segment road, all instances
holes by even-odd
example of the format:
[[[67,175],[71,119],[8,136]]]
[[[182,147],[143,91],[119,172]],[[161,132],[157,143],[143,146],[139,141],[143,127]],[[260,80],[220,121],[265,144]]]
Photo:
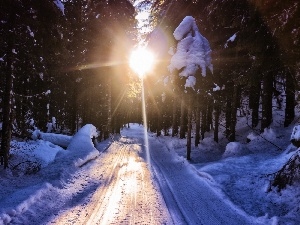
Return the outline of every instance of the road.
[[[67,189],[80,185],[87,187],[94,180],[99,180],[99,185],[92,195],[88,195],[86,198],[82,199],[80,203],[65,211],[61,211],[49,224],[124,224],[173,224],[169,213],[158,186],[155,182],[146,162],[144,148],[141,139],[135,139],[122,137],[117,141],[113,142],[109,148],[104,152],[93,162],[84,166],[78,173],[73,181],[67,184]],[[77,184],[76,182],[82,182],[82,179],[77,179],[86,177],[86,184]]]
[[[267,221],[247,215],[243,210],[233,204],[209,175],[198,171],[185,159],[176,155],[172,149],[168,149],[158,138],[149,136],[149,146],[145,147],[143,128],[136,125],[131,129],[124,129],[121,136],[116,140],[94,160],[90,161],[66,177],[62,176],[64,182],[51,182],[46,189],[45,193],[41,193],[40,200],[33,203],[27,211],[20,217],[15,217],[11,224],[28,224],[35,225],[39,224],[80,225],[132,224],[157,225],[163,224],[168,225],[174,224],[179,225],[191,224],[210,225],[242,225],[272,224]],[[44,209],[46,203],[48,211]],[[148,148],[151,153],[146,153]]]

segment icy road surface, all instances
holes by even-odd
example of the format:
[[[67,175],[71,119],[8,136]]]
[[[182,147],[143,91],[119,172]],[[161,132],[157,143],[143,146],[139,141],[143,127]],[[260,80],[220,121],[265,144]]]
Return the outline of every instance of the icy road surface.
[[[139,224],[150,225],[173,224],[230,225],[271,224],[267,218],[257,218],[249,216],[230,201],[210,175],[198,171],[183,158],[178,156],[172,149],[168,149],[165,145],[161,143],[159,138],[149,136],[150,164],[147,164],[147,155],[144,141],[143,126],[132,125],[130,129],[124,129],[120,138],[115,141],[95,159],[82,166],[63,183],[50,185],[45,188],[45,193],[41,192],[40,200],[32,204],[29,209],[19,217],[15,217],[11,224],[56,224],[67,225],[76,224],[80,225],[109,224]]]
[[[154,183],[145,161],[145,154],[141,145],[141,140],[126,137],[122,137],[117,141],[113,142],[109,148],[94,162],[82,171],[78,173],[78,176],[85,177],[89,180],[99,180],[99,186],[90,197],[83,199],[81,203],[66,211],[59,214],[50,224],[91,224],[89,225],[101,224],[172,224],[167,208],[158,188]]]

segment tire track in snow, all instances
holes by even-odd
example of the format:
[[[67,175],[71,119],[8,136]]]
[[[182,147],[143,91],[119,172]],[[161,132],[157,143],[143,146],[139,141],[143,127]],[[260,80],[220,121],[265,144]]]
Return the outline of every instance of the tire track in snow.
[[[141,146],[130,142],[134,142],[130,139],[121,138],[120,142],[114,142],[108,150],[107,155],[108,159],[103,159],[103,162],[107,161],[115,163],[109,163],[106,167],[106,174],[102,176],[105,181],[97,191],[92,198],[93,206],[93,211],[85,222],[84,224],[152,224],[171,224],[169,215],[162,197],[153,183],[153,180],[144,158],[140,156],[145,155]]]

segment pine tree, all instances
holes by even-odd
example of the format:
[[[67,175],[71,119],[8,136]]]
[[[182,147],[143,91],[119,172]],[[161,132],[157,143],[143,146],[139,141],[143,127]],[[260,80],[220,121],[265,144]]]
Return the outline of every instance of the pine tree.
[[[180,71],[179,75],[185,82],[185,86],[187,94],[184,93],[184,90],[181,90],[183,94],[183,99],[186,99],[185,103],[187,106],[187,116],[188,120],[187,127],[187,159],[190,160],[191,148],[191,138],[192,116],[192,103],[191,99],[195,94],[193,90],[196,85],[196,79],[201,80],[201,76],[206,78],[207,72],[208,67],[212,73],[211,55],[210,57],[211,51],[208,40],[203,37],[200,33],[194,18],[190,16],[186,16],[183,20],[175,30],[173,34],[175,38],[178,42],[176,49],[176,51],[172,57],[171,61],[169,66],[170,72],[176,71]],[[201,75],[196,72],[201,68]],[[202,91],[207,91],[205,90],[199,90]]]

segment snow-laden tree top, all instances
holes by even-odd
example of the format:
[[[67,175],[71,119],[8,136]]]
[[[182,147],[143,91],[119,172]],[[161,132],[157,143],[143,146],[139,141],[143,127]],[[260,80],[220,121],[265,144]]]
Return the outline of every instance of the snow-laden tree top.
[[[213,72],[213,66],[211,62],[211,51],[209,43],[207,39],[201,35],[196,23],[195,19],[191,16],[186,16],[183,20],[175,30],[173,34],[175,38],[178,42],[176,50],[171,59],[171,62],[168,68],[172,74],[175,70],[182,70],[179,74],[180,77],[187,77],[185,87],[194,87],[196,83],[196,77],[194,76],[199,68],[201,68],[202,76],[205,77],[206,75],[206,68],[208,67]]]

